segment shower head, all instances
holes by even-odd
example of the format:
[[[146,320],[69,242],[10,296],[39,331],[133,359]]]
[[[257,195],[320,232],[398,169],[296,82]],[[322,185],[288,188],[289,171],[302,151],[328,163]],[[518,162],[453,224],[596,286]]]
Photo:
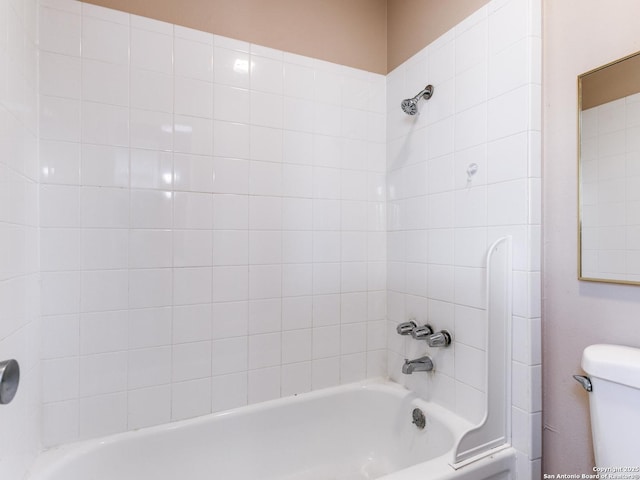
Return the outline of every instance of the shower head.
[[[433,92],[433,85],[427,85],[423,90],[414,97],[409,99],[406,99],[401,102],[401,107],[404,112],[409,115],[415,115],[418,113],[417,104],[420,98],[427,100],[432,96]]]

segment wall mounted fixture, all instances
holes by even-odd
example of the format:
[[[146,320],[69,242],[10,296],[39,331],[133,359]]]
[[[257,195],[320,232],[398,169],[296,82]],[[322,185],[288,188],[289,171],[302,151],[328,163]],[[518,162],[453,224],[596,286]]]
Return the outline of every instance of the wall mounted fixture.
[[[433,334],[426,338],[427,344],[428,342],[429,347],[446,347],[450,345],[452,340],[451,334],[446,330],[441,331]]]
[[[431,335],[434,333],[433,329],[430,325],[426,324],[425,325],[418,327],[414,328],[412,332],[411,333],[412,337],[417,340],[425,340]]]
[[[409,321],[401,323],[397,326],[396,330],[399,335],[413,335],[414,328],[415,330],[417,326],[417,325],[414,320],[409,320]]]
[[[404,112],[409,115],[416,115],[418,112],[417,105],[420,98],[427,100],[433,95],[433,91],[434,89],[432,85],[427,85],[422,91],[412,98],[406,99],[401,102],[401,107]]]
[[[429,347],[446,347],[450,345],[452,339],[451,335],[446,329],[439,332],[434,332],[433,328],[429,325],[425,325],[420,327],[416,327],[411,333],[413,338],[419,340],[425,340]]]
[[[466,172],[467,174],[467,184],[471,183],[473,178],[476,174],[477,173],[479,168],[478,164],[474,163],[471,163],[468,167]]]
[[[409,375],[415,372],[428,372],[433,370],[434,366],[432,359],[427,355],[413,360],[405,359],[404,363],[402,367],[402,373]]]
[[[446,330],[435,332],[432,326],[427,324],[418,327],[413,318],[410,320],[397,325],[396,330],[397,334],[405,336],[410,334],[413,339],[420,340],[425,340],[430,347],[446,347],[450,345],[452,340],[451,334]]]
[[[20,370],[18,362],[14,359],[4,361],[0,362],[0,404],[8,404],[13,400],[18,388],[20,376]]]

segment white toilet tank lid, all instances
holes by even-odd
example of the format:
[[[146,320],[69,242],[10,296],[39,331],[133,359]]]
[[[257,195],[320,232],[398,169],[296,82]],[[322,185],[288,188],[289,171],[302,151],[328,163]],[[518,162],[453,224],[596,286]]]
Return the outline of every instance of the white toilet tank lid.
[[[636,388],[640,388],[640,348],[619,345],[599,344],[594,344],[584,349],[581,365],[584,371],[591,376],[630,386]]]

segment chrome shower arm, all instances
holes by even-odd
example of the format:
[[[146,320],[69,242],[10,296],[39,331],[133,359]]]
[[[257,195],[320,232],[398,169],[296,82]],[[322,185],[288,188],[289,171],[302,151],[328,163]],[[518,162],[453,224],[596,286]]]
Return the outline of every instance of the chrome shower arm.
[[[423,90],[414,97],[412,98],[417,99],[421,97],[425,99],[426,100],[430,99],[433,93],[433,86],[431,85],[427,85]]]

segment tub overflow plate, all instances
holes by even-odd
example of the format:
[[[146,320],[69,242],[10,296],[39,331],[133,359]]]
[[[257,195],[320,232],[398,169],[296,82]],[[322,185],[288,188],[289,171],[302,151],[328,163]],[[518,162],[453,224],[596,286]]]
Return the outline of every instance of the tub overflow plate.
[[[416,427],[420,429],[424,429],[426,422],[425,416],[421,409],[417,408],[414,408],[412,414],[412,423],[416,425]]]

